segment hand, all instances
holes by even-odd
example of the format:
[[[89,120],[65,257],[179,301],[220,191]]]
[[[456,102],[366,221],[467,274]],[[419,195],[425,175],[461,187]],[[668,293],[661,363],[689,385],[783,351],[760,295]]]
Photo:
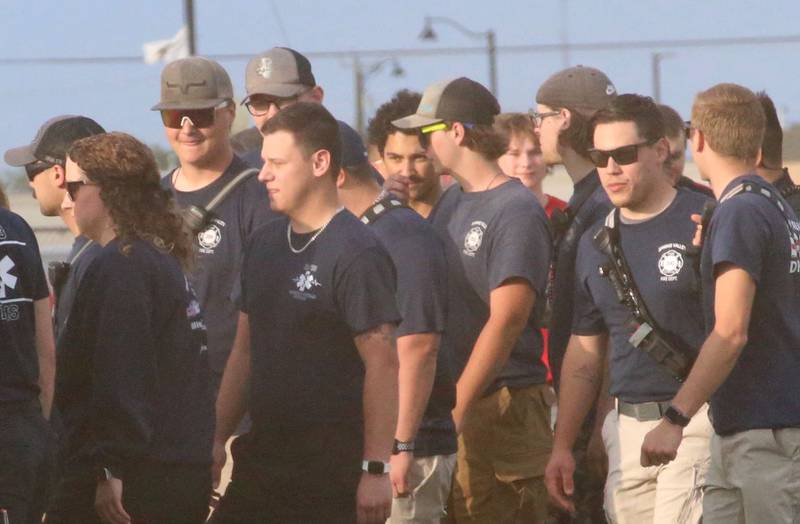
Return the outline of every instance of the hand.
[[[111,524],[129,524],[132,522],[130,517],[124,509],[122,503],[123,484],[121,479],[115,478],[97,482],[94,507],[96,512],[103,522]]]
[[[386,177],[383,186],[383,190],[390,192],[403,202],[407,202],[409,198],[409,181],[408,177],[394,174]]]
[[[357,491],[357,520],[358,524],[373,524],[384,523],[389,517],[391,513],[392,495],[392,490],[390,482],[389,475],[376,475],[363,472],[361,478]]]
[[[695,233],[693,237],[692,244],[696,247],[701,247],[702,241],[702,216],[699,214],[691,214],[690,217],[692,221],[696,224],[696,228]]]
[[[608,473],[608,460],[605,446],[603,442],[600,428],[596,428],[591,435],[587,445],[586,456],[586,466],[595,477],[605,479]]]
[[[464,419],[465,415],[465,411],[457,403],[451,414],[454,422],[456,434],[460,435],[463,429]]]
[[[409,496],[412,490],[416,487],[409,484],[408,479],[410,470],[414,460],[414,452],[402,452],[391,456],[390,461],[391,468],[390,473],[390,478],[392,486],[393,497],[397,498]]]
[[[664,419],[663,418],[659,425],[646,434],[642,445],[640,462],[642,466],[646,467],[666,464],[675,459],[677,451],[682,439],[682,434],[683,428]]]
[[[548,492],[553,502],[559,507],[571,513],[575,514],[575,506],[572,498],[574,494],[574,487],[573,476],[575,469],[575,461],[571,451],[554,449],[546,468],[545,473],[545,484]]]
[[[222,471],[227,459],[226,446],[226,442],[215,439],[212,450],[212,487],[216,490],[219,485]]]

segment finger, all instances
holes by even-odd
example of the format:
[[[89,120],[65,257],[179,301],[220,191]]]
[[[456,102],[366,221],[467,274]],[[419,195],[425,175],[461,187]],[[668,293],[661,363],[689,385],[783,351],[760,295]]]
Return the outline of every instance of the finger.
[[[562,481],[563,491],[566,495],[571,497],[574,493],[574,484],[573,477],[571,473],[567,473],[562,471],[561,475]]]
[[[567,497],[563,492],[562,486],[563,482],[559,477],[561,473],[546,478],[546,487],[551,498],[556,505],[568,511],[570,507],[570,502]]]
[[[116,523],[123,524],[127,524],[131,522],[131,519],[129,515],[125,510],[120,499],[113,499],[112,511]]]
[[[702,220],[702,216],[699,214],[691,214],[690,217],[692,221],[699,225],[701,224]]]

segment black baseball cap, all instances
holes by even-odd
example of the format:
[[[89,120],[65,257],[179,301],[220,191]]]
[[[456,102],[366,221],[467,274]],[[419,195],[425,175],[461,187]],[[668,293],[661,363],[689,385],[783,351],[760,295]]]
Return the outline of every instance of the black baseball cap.
[[[481,84],[466,77],[441,81],[426,87],[416,113],[393,121],[393,125],[402,129],[414,129],[446,121],[467,123],[481,125],[493,125],[494,117],[501,112],[499,103],[489,90]]]
[[[361,137],[356,130],[343,121],[338,120],[340,139],[342,149],[341,162],[342,167],[347,168],[359,166],[368,161],[368,152]]]
[[[68,115],[62,115],[50,119],[42,125],[31,143],[27,145],[7,150],[4,155],[4,159],[7,164],[20,167],[37,162],[45,162],[51,164],[65,165],[67,152],[75,141],[86,137],[105,133],[104,128],[90,118],[84,116]]]

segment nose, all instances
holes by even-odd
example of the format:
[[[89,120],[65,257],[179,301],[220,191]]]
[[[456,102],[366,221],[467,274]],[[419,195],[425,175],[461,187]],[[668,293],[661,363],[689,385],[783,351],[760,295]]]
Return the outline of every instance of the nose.
[[[62,199],[61,206],[62,209],[69,210],[74,208],[74,204],[73,202],[65,191]]]
[[[274,178],[268,168],[268,164],[265,162],[256,178],[261,182],[264,183],[271,181]]]
[[[187,116],[183,116],[181,120],[181,131],[188,134],[192,132],[195,128],[193,121]]]
[[[622,170],[621,166],[615,161],[613,157],[609,157],[607,165],[605,169],[607,174],[621,174]]]
[[[406,177],[408,177],[416,173],[414,166],[414,163],[412,159],[405,159],[401,166],[400,174]]]

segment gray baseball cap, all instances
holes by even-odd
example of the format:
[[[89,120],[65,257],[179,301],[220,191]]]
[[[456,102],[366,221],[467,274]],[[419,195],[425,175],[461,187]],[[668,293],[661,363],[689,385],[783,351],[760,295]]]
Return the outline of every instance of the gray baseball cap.
[[[153,106],[150,110],[183,109],[204,109],[214,107],[224,101],[233,99],[233,87],[229,76],[223,67],[215,61],[202,57],[190,57],[176,60],[166,65],[161,74],[161,98],[159,103]]]
[[[461,78],[440,81],[428,86],[424,92],[416,113],[393,121],[393,125],[402,129],[413,129],[445,121],[458,122],[492,126],[494,118],[500,111],[499,103],[489,90],[481,84],[466,77]]]
[[[591,116],[597,111],[606,107],[617,94],[616,88],[606,74],[595,68],[578,65],[558,72],[549,77],[540,87],[536,95],[536,102],[554,108],[560,108],[567,107]]]
[[[283,98],[295,96],[315,86],[316,82],[308,59],[300,53],[292,49],[283,47],[275,47],[251,59],[247,65],[245,81],[247,96],[243,102],[244,104],[251,95],[262,94]]]
[[[12,166],[23,166],[37,162],[43,162],[64,166],[67,152],[73,143],[78,140],[86,137],[105,133],[104,129],[96,122],[90,118],[84,116],[68,115],[60,115],[52,118],[42,124],[32,142],[28,145],[10,149],[5,152],[4,157],[5,162]]]

